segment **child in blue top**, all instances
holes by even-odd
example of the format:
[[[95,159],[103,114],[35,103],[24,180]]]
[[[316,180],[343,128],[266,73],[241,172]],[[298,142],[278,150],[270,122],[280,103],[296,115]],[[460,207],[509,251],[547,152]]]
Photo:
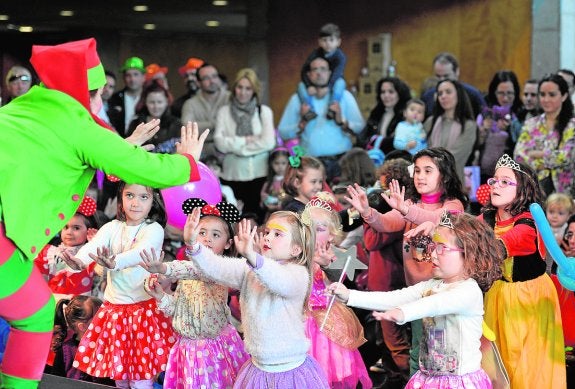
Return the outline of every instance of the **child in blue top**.
[[[427,142],[427,135],[422,124],[425,113],[425,103],[419,99],[410,99],[407,103],[404,113],[405,120],[399,123],[396,128],[393,145],[395,149],[408,151],[411,155],[415,155],[418,152],[428,147]]]
[[[346,86],[343,76],[346,62],[346,56],[340,48],[341,42],[341,35],[339,27],[331,22],[321,27],[318,41],[319,47],[313,50],[306,60],[302,68],[301,75],[301,82],[299,83],[297,92],[302,104],[306,104],[310,109],[304,116],[305,121],[309,121],[318,116],[313,109],[311,96],[315,95],[317,91],[315,86],[312,85],[307,74],[310,65],[313,60],[319,57],[323,57],[328,61],[331,72],[332,72],[328,83],[331,93],[330,108],[327,114],[327,119],[335,119],[335,111],[331,110],[331,105],[335,103],[339,103],[341,99]]]

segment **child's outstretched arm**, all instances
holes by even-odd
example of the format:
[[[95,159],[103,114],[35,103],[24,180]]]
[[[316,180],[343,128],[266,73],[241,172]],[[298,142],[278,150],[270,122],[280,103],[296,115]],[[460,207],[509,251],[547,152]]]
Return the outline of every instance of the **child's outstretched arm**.
[[[351,185],[347,187],[348,196],[344,197],[360,214],[364,221],[380,232],[393,232],[402,231],[405,227],[405,221],[399,212],[393,210],[384,214],[379,213],[378,211],[370,207],[368,201],[366,192],[357,183],[352,186]]]
[[[343,283],[335,282],[331,284],[327,287],[328,294],[335,295],[338,300],[344,303],[348,303],[349,297],[350,292],[346,286]]]

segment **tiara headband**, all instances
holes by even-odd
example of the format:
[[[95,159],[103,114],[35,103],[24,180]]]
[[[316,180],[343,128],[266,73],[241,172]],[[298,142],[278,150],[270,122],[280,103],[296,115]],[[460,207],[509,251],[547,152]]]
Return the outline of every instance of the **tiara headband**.
[[[208,204],[205,200],[198,198],[189,198],[183,202],[182,207],[183,212],[187,215],[191,213],[194,208],[201,208],[201,217],[208,216],[216,216],[220,217],[229,224],[237,223],[240,219],[240,212],[234,205],[224,201],[222,201],[214,205]]]
[[[495,169],[496,170],[502,167],[510,168],[511,169],[519,172],[526,173],[520,168],[522,167],[507,154],[503,154],[499,159],[496,164]]]
[[[452,230],[454,229],[450,216],[452,213],[446,210],[444,210],[442,214],[439,222],[439,226],[441,226],[449,228]]]

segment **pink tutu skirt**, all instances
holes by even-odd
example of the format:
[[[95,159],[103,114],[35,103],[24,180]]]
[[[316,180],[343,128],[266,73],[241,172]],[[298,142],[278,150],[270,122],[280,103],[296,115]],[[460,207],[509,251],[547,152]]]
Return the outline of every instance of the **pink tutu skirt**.
[[[315,318],[311,316],[307,316],[306,321],[306,336],[311,340],[311,344],[309,354],[313,356],[318,362],[327,376],[330,388],[335,389],[355,389],[360,382],[363,389],[371,389],[373,385],[368,373],[364,362],[356,346],[350,344],[350,346],[356,348],[347,348],[331,340],[324,332],[320,332],[319,328],[318,321],[322,316]],[[333,315],[334,311],[329,314]]]
[[[151,379],[158,373],[165,370],[169,351],[175,339],[169,318],[163,315],[157,308],[155,298],[134,304],[112,304],[108,302],[104,302],[94,317],[81,341],[72,366],[95,377],[109,377],[115,380],[146,380]]]
[[[492,384],[490,379],[483,369],[481,369],[474,372],[459,376],[457,375],[429,375],[420,371],[418,371],[414,374],[406,385],[405,389],[418,389],[422,388],[429,389],[492,389]]]
[[[245,353],[243,342],[233,326],[228,324],[217,338],[211,339],[192,339],[179,336],[170,351],[163,388],[168,389],[193,389],[205,387],[210,388],[232,388],[239,370],[249,358],[249,354]]]
[[[239,371],[237,379],[234,385],[234,389],[303,389],[328,389],[330,388],[327,382],[325,375],[320,366],[311,356],[307,356],[306,360],[299,367],[283,372],[272,373],[263,371],[255,366],[251,360],[245,363],[243,367]]]

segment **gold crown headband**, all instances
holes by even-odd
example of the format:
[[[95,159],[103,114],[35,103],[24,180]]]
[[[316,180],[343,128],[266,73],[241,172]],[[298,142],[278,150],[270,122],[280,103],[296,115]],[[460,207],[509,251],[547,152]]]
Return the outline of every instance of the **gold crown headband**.
[[[307,203],[301,215],[302,222],[310,227],[312,223],[310,208],[311,209],[312,207],[324,209],[330,212],[332,211],[331,205],[326,201],[318,197],[314,197]]]
[[[449,228],[453,230],[454,228],[450,216],[450,212],[449,212],[446,210],[444,210],[442,214],[439,222],[439,226],[441,226]]]
[[[502,167],[510,168],[510,169],[524,173],[522,170],[520,165],[515,161],[507,154],[503,154],[499,159],[496,164],[495,170]]]

